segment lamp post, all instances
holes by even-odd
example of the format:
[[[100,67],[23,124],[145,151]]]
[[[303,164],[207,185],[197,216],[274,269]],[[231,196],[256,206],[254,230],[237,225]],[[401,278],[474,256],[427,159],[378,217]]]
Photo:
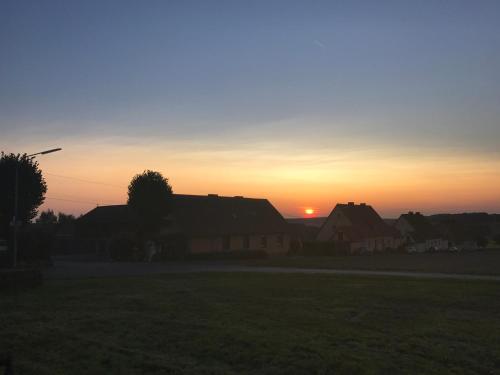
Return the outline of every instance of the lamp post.
[[[19,184],[19,162],[16,163],[15,178],[15,187],[14,208],[14,212],[13,223],[14,227],[13,250],[13,267],[14,269],[17,265],[18,242],[17,240],[18,224],[17,226],[18,214],[18,206]],[[25,156],[30,159],[35,157],[39,155],[43,155],[55,152],[62,150],[62,148],[55,148],[28,155]]]

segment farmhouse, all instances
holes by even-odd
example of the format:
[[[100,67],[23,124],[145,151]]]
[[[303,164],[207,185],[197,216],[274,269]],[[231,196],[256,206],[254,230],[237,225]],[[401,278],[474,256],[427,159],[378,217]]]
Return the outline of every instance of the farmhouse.
[[[415,213],[411,211],[406,214],[401,215],[394,225],[396,227],[404,238],[406,245],[407,252],[423,252],[431,250],[444,250],[448,249],[448,241],[442,238],[442,237],[438,231],[427,218],[418,212]]]
[[[240,196],[232,197],[224,197],[213,194],[203,196],[174,194],[171,213],[165,220],[155,239],[163,239],[173,236],[182,236],[186,253],[194,254],[242,250],[255,250],[260,249],[272,254],[287,253],[290,241],[287,223],[281,215],[267,199],[244,198]],[[101,251],[108,245],[111,238],[115,235],[133,230],[133,216],[127,205],[98,206],[86,214],[78,220],[81,234],[92,241]]]
[[[328,217],[321,228],[316,238],[319,241],[331,241],[341,246],[346,246],[351,253],[368,252],[374,252],[397,248],[401,243],[400,236],[396,229],[386,224],[371,206],[364,203],[357,205],[350,201],[348,204],[337,204]]]

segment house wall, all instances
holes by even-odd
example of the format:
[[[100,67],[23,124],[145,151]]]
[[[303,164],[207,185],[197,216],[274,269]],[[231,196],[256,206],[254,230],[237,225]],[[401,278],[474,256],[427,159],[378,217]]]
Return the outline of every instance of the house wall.
[[[191,238],[188,242],[188,251],[193,254],[209,253],[212,252],[222,251],[222,243],[218,243],[217,238]]]
[[[347,227],[352,225],[352,224],[339,209],[335,208],[327,219],[317,235],[317,241],[326,241],[335,240],[338,238],[333,238],[336,233],[336,228],[341,227]]]
[[[449,246],[447,240],[440,238],[426,240],[422,242],[417,243],[413,243],[409,238],[414,230],[413,226],[403,217],[400,217],[397,221],[395,225],[404,238],[404,241],[407,243],[406,250],[410,252],[423,252],[427,251],[432,248],[439,250],[447,250]]]
[[[286,234],[269,234],[267,235],[256,235],[251,237],[250,245],[252,249],[259,249],[267,251],[270,255],[285,254],[289,251],[290,245],[290,236]],[[267,242],[264,248],[262,239],[263,237],[267,238]]]
[[[342,227],[349,227],[353,225],[348,218],[344,215],[340,209],[335,208],[324,224],[317,236],[317,241],[340,241],[338,232],[342,232]],[[350,243],[350,247],[351,253],[356,253],[362,251],[360,250],[371,252],[383,251],[388,248],[394,249],[401,245],[401,240],[393,237],[376,237]],[[344,238],[344,241],[349,241],[349,238]]]
[[[400,217],[396,222],[395,224],[395,228],[406,238],[407,234],[408,235],[414,230],[412,226],[404,217]]]
[[[288,252],[290,245],[290,239],[289,235],[283,234],[264,234],[260,235],[251,235],[247,236],[241,235],[233,235],[228,238],[224,236],[203,237],[193,238],[189,239],[188,245],[190,253],[195,254],[228,251],[257,250],[261,249],[266,251],[270,254],[283,254]],[[245,243],[248,243],[248,247],[245,247]],[[225,245],[229,245],[226,249]]]
[[[394,249],[401,245],[401,240],[393,237],[389,237],[384,237],[369,238],[362,241],[352,242],[350,248],[352,253],[356,253],[362,250],[370,252],[380,252],[386,250],[387,248]]]
[[[425,252],[431,250],[429,249],[434,249],[439,251],[442,250],[447,250],[449,247],[448,241],[443,239],[430,239],[432,240],[427,240],[423,242],[407,244],[406,249],[409,252]]]
[[[427,240],[426,242],[427,248],[434,248],[437,250],[447,250],[449,246],[448,242],[449,241],[438,238],[439,239],[435,239]]]

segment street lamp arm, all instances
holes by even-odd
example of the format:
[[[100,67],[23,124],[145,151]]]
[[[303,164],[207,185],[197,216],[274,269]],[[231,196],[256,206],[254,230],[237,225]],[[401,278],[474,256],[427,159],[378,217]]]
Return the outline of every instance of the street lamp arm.
[[[28,155],[26,156],[29,157],[33,157],[39,155],[43,155],[62,150],[62,148],[55,148],[53,149],[52,149],[36,153]]]

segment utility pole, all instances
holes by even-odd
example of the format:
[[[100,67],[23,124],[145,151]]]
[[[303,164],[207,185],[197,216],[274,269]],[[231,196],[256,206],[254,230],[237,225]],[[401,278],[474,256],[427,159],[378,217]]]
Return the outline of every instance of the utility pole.
[[[19,189],[19,167],[20,161],[18,160],[16,164],[15,179],[14,209],[13,225],[14,227],[13,250],[13,259],[12,264],[15,269],[17,265],[18,247],[18,211]],[[61,148],[52,149],[36,153],[25,156],[30,159],[35,157],[38,155],[44,155],[49,153],[56,152],[62,150]]]

